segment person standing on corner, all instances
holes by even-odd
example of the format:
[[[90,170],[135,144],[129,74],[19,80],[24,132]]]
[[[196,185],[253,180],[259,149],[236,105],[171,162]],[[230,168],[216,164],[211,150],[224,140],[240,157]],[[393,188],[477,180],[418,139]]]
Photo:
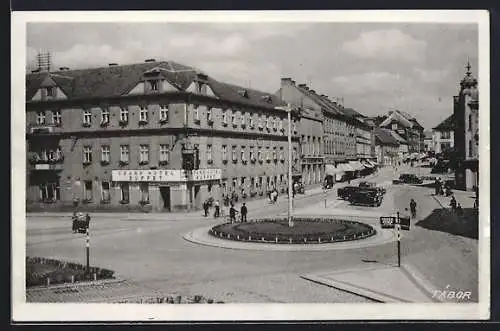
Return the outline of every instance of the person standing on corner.
[[[236,209],[235,209],[233,204],[232,203],[229,211],[230,221],[232,223],[236,222],[236,211],[237,213]]]
[[[218,218],[220,215],[220,205],[218,200],[217,199],[214,203],[215,210],[214,213],[214,218]]]
[[[203,202],[204,216],[207,217],[208,215],[208,202],[206,201]]]
[[[246,203],[243,203],[241,209],[240,208],[241,218],[241,222],[247,222],[247,216],[248,210],[245,204]]]

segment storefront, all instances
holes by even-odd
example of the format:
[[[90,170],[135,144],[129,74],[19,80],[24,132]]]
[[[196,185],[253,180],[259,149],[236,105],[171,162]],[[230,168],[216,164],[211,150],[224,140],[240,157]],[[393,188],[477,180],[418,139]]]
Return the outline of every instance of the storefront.
[[[220,199],[221,195],[220,181],[221,179],[221,169],[201,169],[192,171],[178,170],[112,170],[112,181],[113,193],[111,194],[113,203],[121,204],[142,205],[149,205],[153,211],[174,211],[200,209],[204,201],[210,197]]]

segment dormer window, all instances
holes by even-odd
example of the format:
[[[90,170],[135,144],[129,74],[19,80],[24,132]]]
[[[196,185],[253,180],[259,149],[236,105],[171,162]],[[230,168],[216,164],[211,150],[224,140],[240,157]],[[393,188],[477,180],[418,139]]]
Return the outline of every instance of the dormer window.
[[[271,103],[272,101],[272,97],[270,95],[266,95],[262,97],[262,100],[268,103]]]
[[[198,123],[200,120],[199,112],[199,108],[198,105],[194,105],[193,110],[193,118],[196,123]]]
[[[159,92],[159,81],[157,80],[151,80],[150,82],[149,80],[150,87],[150,91],[153,92]]]
[[[248,94],[247,90],[241,89],[242,90],[238,90],[238,94],[243,97],[246,98],[248,98]]]
[[[37,118],[36,123],[39,125],[44,125],[45,123],[45,118],[46,120],[45,113],[44,111],[40,111],[38,112],[37,113]]]
[[[205,95],[207,90],[207,85],[205,83],[201,82],[197,82],[196,85],[196,91],[198,94],[202,94]]]
[[[55,97],[55,91],[56,91],[55,87],[46,87],[46,93],[47,97]]]

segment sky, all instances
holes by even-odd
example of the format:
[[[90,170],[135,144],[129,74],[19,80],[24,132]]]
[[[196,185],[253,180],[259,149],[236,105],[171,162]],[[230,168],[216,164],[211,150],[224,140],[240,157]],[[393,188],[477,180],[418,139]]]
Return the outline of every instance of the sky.
[[[409,112],[427,129],[433,128],[453,112],[453,96],[457,94],[460,81],[465,73],[465,66],[469,57],[473,75],[477,77],[478,47],[478,29],[477,24],[393,23],[289,22],[241,23],[29,23],[27,27],[27,68],[34,68],[37,51],[51,52],[54,68],[66,66],[73,69],[105,66],[109,63],[128,64],[142,62],[146,59],[170,60],[197,68],[218,80],[273,93],[279,89],[281,77],[290,77],[298,83],[304,83],[320,94],[327,94],[330,98],[343,97],[345,107],[353,108],[368,116],[381,115],[394,108]]]

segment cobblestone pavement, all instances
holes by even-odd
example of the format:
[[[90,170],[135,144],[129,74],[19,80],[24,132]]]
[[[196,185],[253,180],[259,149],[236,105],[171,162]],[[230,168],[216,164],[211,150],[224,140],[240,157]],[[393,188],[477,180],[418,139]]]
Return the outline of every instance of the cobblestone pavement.
[[[184,217],[149,214],[143,215],[138,214],[120,215],[112,214],[94,215],[91,231],[91,264],[114,270],[125,282],[94,289],[87,288],[76,293],[55,293],[59,296],[28,293],[28,299],[33,301],[94,302],[107,302],[126,297],[148,296],[152,293],[160,293],[168,295],[197,295],[229,302],[367,302],[367,299],[301,279],[302,274],[354,267],[375,261],[385,264],[395,264],[395,248],[393,243],[373,247],[331,252],[281,252],[239,251],[197,245],[184,240],[182,236],[192,230],[214,222],[214,218],[206,219],[198,212]],[[436,286],[447,286],[473,288],[477,283],[477,240],[470,240],[445,233],[429,230],[413,224],[411,231],[403,233],[403,252],[405,261],[413,265]],[[83,263],[85,256],[85,236],[71,233],[68,215],[53,217],[41,215],[27,215],[27,255],[62,259]],[[430,194],[431,189],[402,186],[392,187],[387,196],[387,201],[376,211],[382,213],[393,213],[395,208],[405,206],[410,196],[418,198],[419,207],[419,219],[426,217],[426,212],[440,207]],[[277,205],[271,205],[264,201],[249,203],[250,217],[265,217],[285,212],[288,200],[281,196]],[[323,202],[324,195],[319,188],[294,202],[297,210]],[[339,205],[327,208],[329,213],[358,211],[371,212],[370,207],[355,207],[341,201]],[[386,183],[396,176],[395,170],[387,168],[381,170],[374,180]],[[335,188],[328,193],[326,205],[337,203]]]

